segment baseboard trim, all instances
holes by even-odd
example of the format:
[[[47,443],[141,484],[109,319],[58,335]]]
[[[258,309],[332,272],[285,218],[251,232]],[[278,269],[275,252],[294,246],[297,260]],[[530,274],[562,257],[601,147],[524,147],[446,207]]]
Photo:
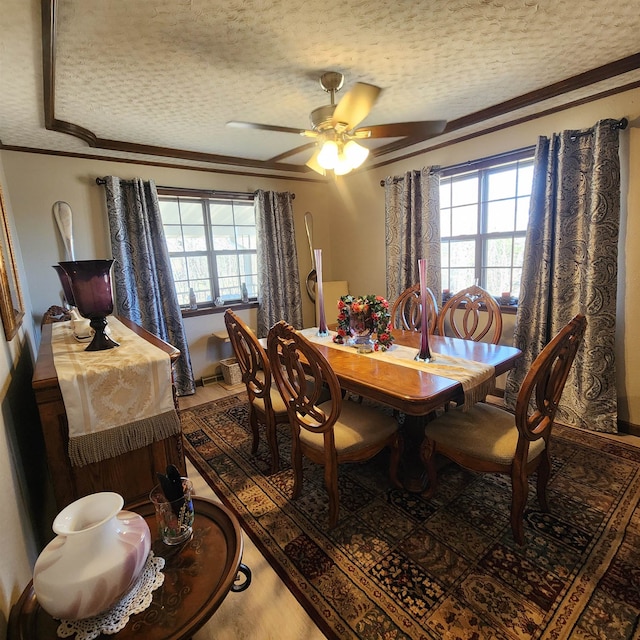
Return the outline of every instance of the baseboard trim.
[[[640,425],[635,424],[622,420],[618,420],[618,429],[620,433],[626,434],[634,436],[640,436]]]
[[[618,433],[626,435],[636,436],[640,437],[640,425],[632,423],[622,420],[618,419],[617,423]],[[500,398],[504,398],[505,389],[495,389],[491,395]]]

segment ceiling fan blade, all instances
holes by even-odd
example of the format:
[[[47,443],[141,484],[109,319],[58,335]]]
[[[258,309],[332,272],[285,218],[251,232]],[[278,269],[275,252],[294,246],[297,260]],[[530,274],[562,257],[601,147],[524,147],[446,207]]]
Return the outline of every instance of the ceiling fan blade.
[[[326,177],[326,172],[319,164],[317,159],[320,151],[318,148],[311,157],[305,164],[313,170],[322,175]]]
[[[279,162],[284,159],[289,157],[294,156],[304,151],[317,147],[317,142],[310,142],[303,145],[291,149],[269,159],[268,162]]]
[[[339,123],[345,124],[347,130],[353,129],[368,115],[382,90],[378,87],[365,83],[356,83],[353,88],[344,95],[337,105],[332,117],[332,125],[334,126]]]
[[[230,121],[225,124],[230,127],[247,129],[271,131],[277,132],[297,134],[298,135],[306,135],[306,130],[287,127],[240,121]]]
[[[422,121],[384,124],[365,127],[356,130],[352,133],[357,137],[365,137],[366,131],[370,132],[369,138],[381,138],[404,137],[424,139],[436,136],[443,132],[447,124],[447,120],[436,120],[432,121]]]

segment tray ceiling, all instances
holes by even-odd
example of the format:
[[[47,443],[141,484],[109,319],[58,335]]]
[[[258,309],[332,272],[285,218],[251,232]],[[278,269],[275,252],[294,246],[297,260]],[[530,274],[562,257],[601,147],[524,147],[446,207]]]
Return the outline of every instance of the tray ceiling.
[[[4,148],[19,148],[250,172],[319,178],[304,166],[311,150],[278,162],[272,159],[309,141],[291,133],[230,129],[225,122],[237,120],[308,129],[310,111],[331,101],[318,82],[321,72],[333,69],[345,74],[345,85],[337,100],[357,81],[377,85],[383,90],[363,126],[419,120],[447,119],[446,132],[428,141],[388,139],[364,142],[374,151],[365,166],[401,155],[404,147],[423,148],[609,92],[640,84],[640,0],[617,4],[600,0],[472,0],[375,2],[371,0],[227,0],[41,0],[3,0],[0,27],[0,140]]]

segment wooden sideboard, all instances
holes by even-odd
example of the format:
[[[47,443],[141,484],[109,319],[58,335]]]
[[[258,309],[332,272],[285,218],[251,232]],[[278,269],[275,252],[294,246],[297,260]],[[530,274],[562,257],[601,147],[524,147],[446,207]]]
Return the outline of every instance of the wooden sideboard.
[[[51,477],[57,506],[60,510],[82,496],[101,491],[113,491],[122,495],[126,503],[147,499],[150,491],[157,482],[156,472],[166,473],[167,464],[174,464],[184,476],[186,469],[181,433],[153,443],[147,446],[109,459],[79,467],[72,466],[68,456],[68,426],[65,408],[56,374],[51,346],[52,324],[43,324],[39,351],[32,382],[38,407]],[[125,318],[119,317],[120,321],[140,336],[167,353],[174,363],[180,354],[179,350]]]

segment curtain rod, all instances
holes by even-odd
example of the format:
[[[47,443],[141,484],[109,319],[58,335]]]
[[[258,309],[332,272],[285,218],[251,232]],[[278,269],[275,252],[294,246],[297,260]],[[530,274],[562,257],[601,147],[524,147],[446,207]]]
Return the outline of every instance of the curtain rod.
[[[253,199],[254,194],[246,194],[237,192],[205,189],[197,189],[173,187],[163,186],[157,185],[156,189],[161,190],[179,192],[187,194],[209,194],[214,197],[221,197],[232,198],[237,200],[244,199]],[[96,185],[106,185],[106,178],[100,177],[96,177]],[[291,193],[292,200],[295,200],[295,193]]]
[[[628,122],[627,118],[623,118],[617,121],[616,121],[611,124],[611,131],[619,130],[623,130],[627,128]],[[570,136],[571,141],[575,141],[577,138],[587,136],[593,133],[593,129],[588,129],[581,132],[575,133]]]
[[[467,168],[470,170],[477,166],[489,161],[509,160],[510,159],[515,160],[527,155],[535,150],[535,145],[486,157],[475,160],[460,163],[440,168],[441,174],[458,171]],[[626,117],[612,123],[611,126],[612,130],[624,130],[628,125],[628,121]],[[385,187],[385,180],[380,180],[380,187]],[[590,130],[583,133],[582,135],[587,135],[592,131]]]
[[[441,175],[458,171],[462,169],[467,169],[471,170],[475,167],[479,167],[488,162],[494,162],[502,160],[507,161],[512,160],[514,161],[528,156],[535,151],[535,145],[530,146],[493,155],[480,158],[475,160],[471,160],[440,168]],[[385,180],[381,180],[379,185],[383,188],[385,184]]]

